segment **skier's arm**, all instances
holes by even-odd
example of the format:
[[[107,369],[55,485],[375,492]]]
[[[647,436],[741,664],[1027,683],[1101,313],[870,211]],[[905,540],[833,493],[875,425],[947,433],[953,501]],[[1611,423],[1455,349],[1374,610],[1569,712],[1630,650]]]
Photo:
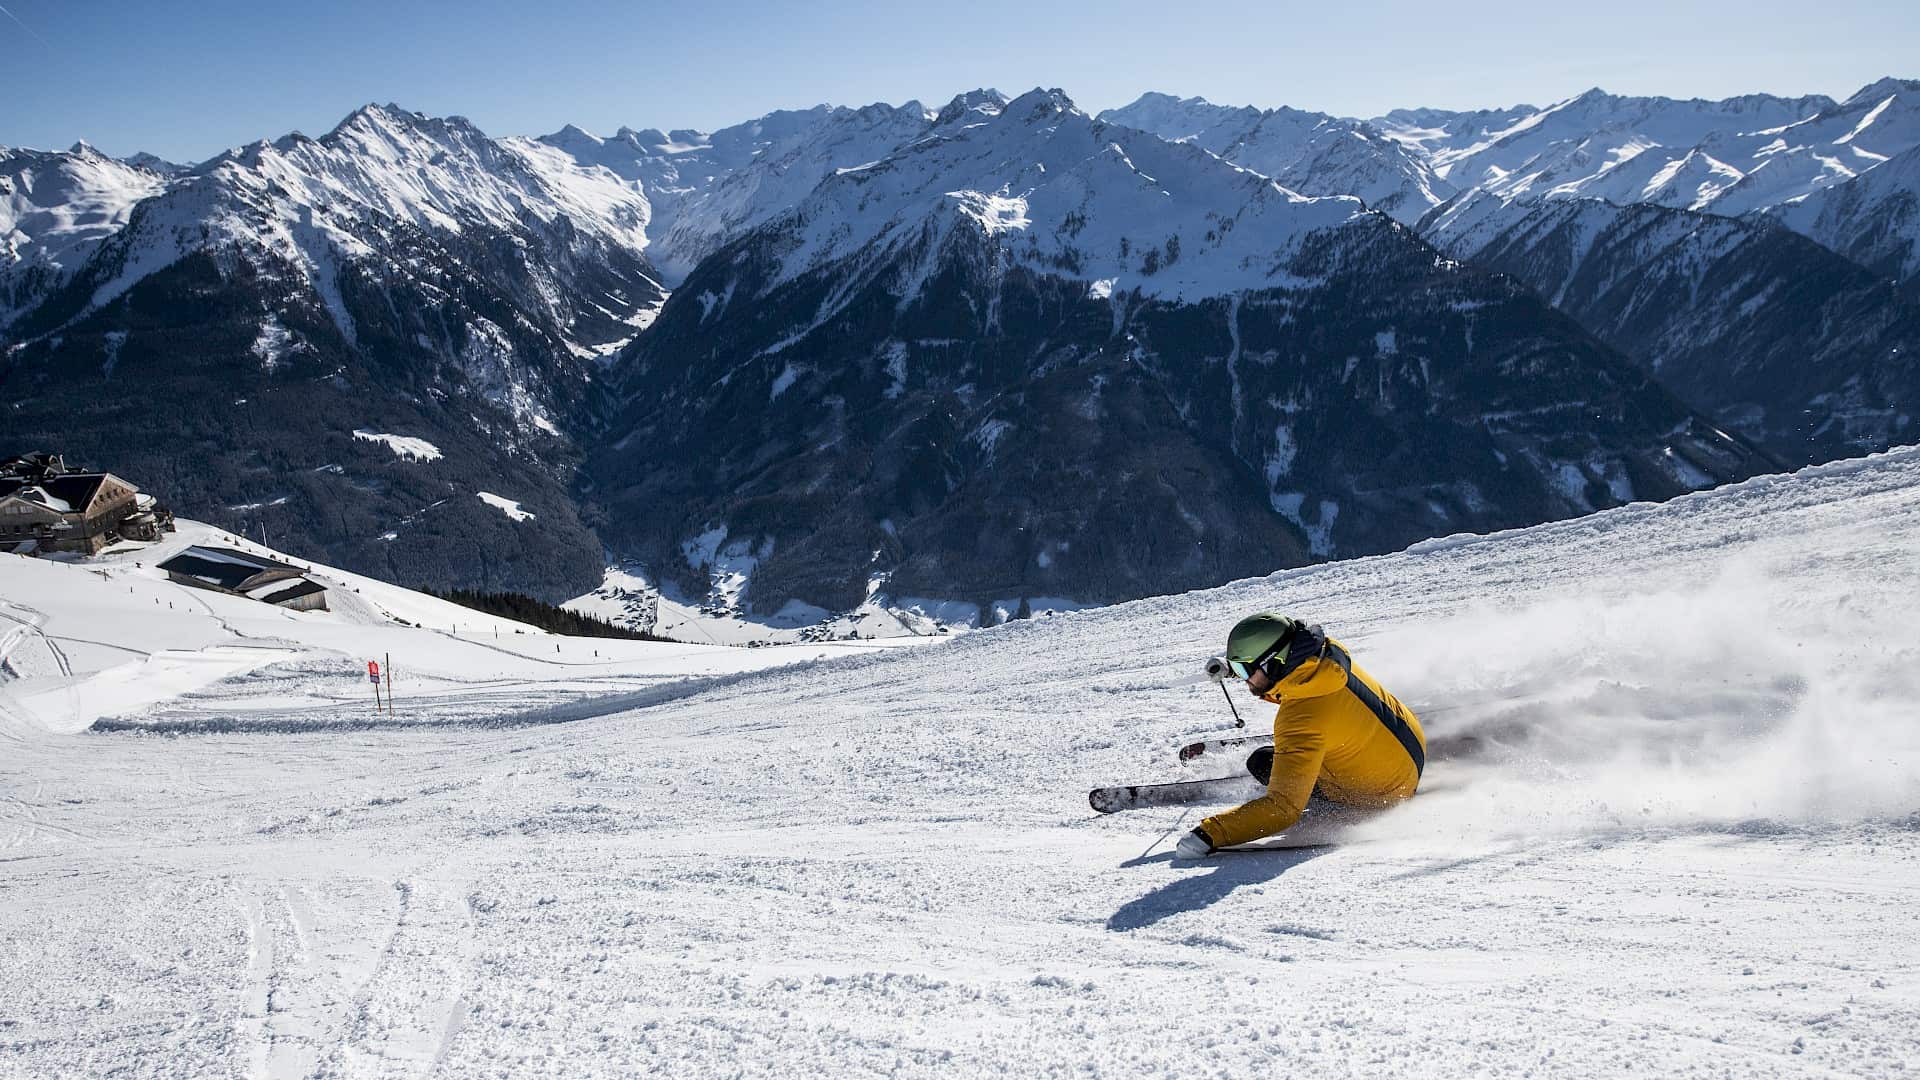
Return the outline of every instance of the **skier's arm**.
[[[1279,833],[1293,826],[1300,818],[1318,780],[1326,750],[1325,737],[1317,724],[1286,721],[1284,709],[1276,721],[1274,756],[1266,794],[1234,810],[1204,820],[1200,827],[1215,847],[1229,847]]]

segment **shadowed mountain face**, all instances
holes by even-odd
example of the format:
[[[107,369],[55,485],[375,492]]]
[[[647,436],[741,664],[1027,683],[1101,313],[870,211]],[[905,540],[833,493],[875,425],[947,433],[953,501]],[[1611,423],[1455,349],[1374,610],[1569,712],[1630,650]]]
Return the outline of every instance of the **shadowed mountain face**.
[[[1920,280],[1920,145],[1898,155],[1849,182],[1820,190],[1801,200],[1772,208],[1768,213],[1787,226],[1818,241],[1885,278],[1903,281],[1910,285]]]
[[[48,447],[130,477],[186,514],[270,540],[293,554],[321,557],[397,580],[528,591],[556,599],[578,594],[600,580],[601,547],[575,514],[570,489],[576,434],[589,416],[598,356],[631,339],[663,298],[642,252],[647,204],[608,174],[589,174],[544,145],[491,141],[468,124],[369,106],[319,141],[297,136],[245,148],[203,165],[132,208],[125,227],[96,242],[79,265],[62,269],[59,287],[12,323],[0,387],[7,403],[5,441],[21,448]],[[424,440],[438,455],[405,457],[355,431]],[[478,496],[482,491],[521,503],[532,517],[512,517]]]
[[[1526,292],[1443,259],[1406,230],[1346,199],[1302,200],[1198,150],[1086,118],[1056,93],[1035,92],[991,110],[966,110],[897,158],[831,178],[796,208],[717,252],[694,272],[615,370],[619,407],[588,474],[603,533],[615,547],[691,580],[717,545],[753,565],[750,597],[765,610],[795,598],[832,608],[858,601],[881,581],[891,593],[981,599],[1052,595],[1099,602],[1191,588],[1321,558],[1390,550],[1431,535],[1512,526],[1675,493],[1752,472],[1756,463],[1635,368]]]
[[[442,298],[443,325],[428,308],[388,307],[392,283],[346,273],[340,290],[347,311],[357,314],[358,341],[347,343],[319,304],[245,262],[222,268],[211,255],[193,255],[142,281],[107,308],[18,353],[0,385],[11,401],[5,433],[16,445],[60,447],[74,460],[111,468],[161,496],[177,510],[268,541],[297,555],[331,560],[400,582],[462,581],[564,597],[599,579],[599,544],[579,522],[563,481],[555,477],[577,454],[564,438],[520,432],[512,413],[495,405],[459,371],[411,343],[414,334],[456,325],[454,302]],[[267,366],[255,352],[263,309],[301,346]],[[355,436],[355,431],[425,440],[440,456],[401,457],[385,442]],[[518,522],[479,499],[482,490],[521,502],[535,517]],[[577,410],[583,390],[576,386],[561,403]]]
[[[1920,308],[1901,298],[1893,284],[1806,238],[1762,220],[1738,220],[1647,205],[1622,207],[1594,200],[1501,201],[1483,194],[1435,212],[1422,226],[1428,236],[1452,254],[1521,280],[1604,341],[1646,365],[1663,383],[1720,423],[1796,467],[1920,439]]]

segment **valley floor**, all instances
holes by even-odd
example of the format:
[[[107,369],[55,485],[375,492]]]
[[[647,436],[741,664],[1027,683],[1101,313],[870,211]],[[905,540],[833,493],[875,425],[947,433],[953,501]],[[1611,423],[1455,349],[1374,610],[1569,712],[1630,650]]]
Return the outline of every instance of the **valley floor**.
[[[0,1073],[16,1075],[918,1074],[1107,1075],[1903,1075],[1920,1069],[1920,938],[1910,914],[1920,870],[1920,451],[1903,451],[1594,517],[998,628],[930,646],[833,655],[733,649],[594,666],[576,641],[526,637],[487,674],[447,658],[421,662],[420,712],[375,725],[337,669],[368,651],[492,646],[425,629],[347,625],[335,644],[235,623],[256,645],[296,654],[177,693],[141,679],[122,719],[170,731],[81,731],[85,689],[59,709],[24,687],[87,677],[17,671],[0,708]],[[1173,864],[1170,841],[1200,816],[1175,808],[1098,818],[1084,804],[1093,784],[1180,778],[1173,748],[1228,716],[1197,668],[1238,616],[1266,607],[1312,615],[1424,717],[1434,748],[1423,795],[1328,847],[1235,853]],[[6,566],[6,598],[56,620],[82,593],[25,599],[23,570]],[[169,649],[231,648],[217,603],[202,636]],[[531,672],[553,645],[579,666],[561,680]],[[109,575],[107,591],[161,587]]]

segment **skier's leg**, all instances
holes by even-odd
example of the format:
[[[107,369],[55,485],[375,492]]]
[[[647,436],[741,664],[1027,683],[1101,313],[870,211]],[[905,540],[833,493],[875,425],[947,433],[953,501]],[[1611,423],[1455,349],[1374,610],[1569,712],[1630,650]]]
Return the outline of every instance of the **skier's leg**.
[[[1324,792],[1316,791],[1305,808],[1301,820],[1279,837],[1280,846],[1313,846],[1334,843],[1351,827],[1369,820],[1380,812],[1380,806],[1356,805],[1331,798]]]

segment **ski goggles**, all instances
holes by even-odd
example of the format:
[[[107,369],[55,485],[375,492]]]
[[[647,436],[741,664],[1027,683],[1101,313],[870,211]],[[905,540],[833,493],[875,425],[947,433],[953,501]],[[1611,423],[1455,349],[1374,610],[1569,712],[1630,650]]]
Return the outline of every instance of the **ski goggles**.
[[[1254,670],[1258,667],[1258,663],[1251,663],[1227,658],[1225,665],[1228,672],[1234,677],[1243,681],[1249,679]]]
[[[1259,656],[1250,662],[1227,657],[1224,662],[1229,673],[1241,680],[1248,680],[1254,672],[1263,668],[1290,644],[1292,634],[1288,634]],[[1271,678],[1275,673],[1269,672]]]

